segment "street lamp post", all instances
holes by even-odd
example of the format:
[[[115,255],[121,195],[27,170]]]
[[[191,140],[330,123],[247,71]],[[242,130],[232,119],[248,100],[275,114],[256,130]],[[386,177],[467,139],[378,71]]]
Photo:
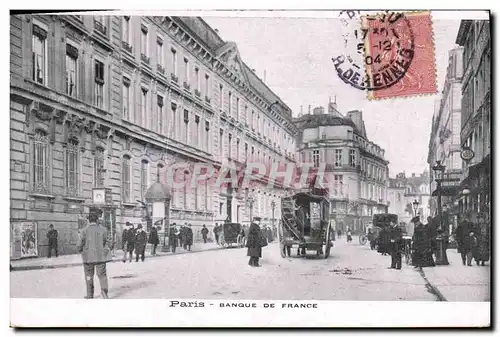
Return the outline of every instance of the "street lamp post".
[[[252,222],[253,208],[253,206],[254,200],[252,196],[249,196],[248,199],[247,199],[250,211],[250,217],[249,221]]]
[[[438,234],[436,238],[438,245],[438,250],[436,253],[436,265],[449,265],[446,252],[448,239],[447,232],[444,228],[443,217],[442,203],[441,196],[441,191],[442,175],[445,170],[445,166],[441,164],[441,161],[437,161],[435,166],[432,168],[435,173],[436,178],[435,179],[437,186],[436,188],[438,201],[438,215],[439,223]]]
[[[418,200],[415,199],[412,204],[413,209],[414,213],[414,216],[417,216],[417,212],[419,204]]]

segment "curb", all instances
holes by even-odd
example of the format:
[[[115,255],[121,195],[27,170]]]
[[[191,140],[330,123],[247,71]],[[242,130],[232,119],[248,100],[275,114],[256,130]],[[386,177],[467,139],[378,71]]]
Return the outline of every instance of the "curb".
[[[76,262],[72,263],[52,265],[39,265],[23,266],[15,267],[11,265],[10,271],[25,271],[32,270],[53,269],[66,268],[71,267],[78,266],[82,265],[82,262]],[[203,250],[191,251],[187,251],[179,252],[174,254],[172,253],[146,257],[149,259],[159,258],[164,257],[180,255],[186,254],[199,253],[209,251],[219,250],[226,249],[223,247],[217,247]],[[122,262],[122,259],[115,259],[106,263]]]
[[[419,272],[422,277],[425,281],[426,283],[426,287],[428,291],[429,292],[437,297],[438,301],[442,301],[445,302],[447,301],[443,294],[440,292],[438,288],[430,283],[425,274],[425,273],[422,268],[419,268]]]

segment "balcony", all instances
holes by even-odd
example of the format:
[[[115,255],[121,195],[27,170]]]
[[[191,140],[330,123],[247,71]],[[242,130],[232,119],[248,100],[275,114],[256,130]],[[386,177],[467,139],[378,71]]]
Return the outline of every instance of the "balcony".
[[[190,89],[190,84],[186,82],[183,82],[183,86],[185,90],[189,91]]]
[[[163,75],[165,75],[165,69],[161,64],[157,64],[157,72]]]
[[[129,53],[132,54],[132,50],[133,50],[131,45],[126,41],[122,41],[122,48]]]
[[[171,73],[171,81],[175,83],[178,83],[178,76],[174,75],[176,74]]]
[[[199,99],[201,97],[201,93],[200,90],[196,89],[194,91],[195,97],[196,95]]]
[[[107,27],[102,24],[101,22],[94,20],[94,29],[98,31],[100,33],[104,35],[107,35]]]
[[[146,63],[144,64],[150,65],[150,57],[146,56],[145,54],[141,53],[141,62]]]
[[[208,96],[205,96],[205,102],[209,104],[210,104],[211,100]]]

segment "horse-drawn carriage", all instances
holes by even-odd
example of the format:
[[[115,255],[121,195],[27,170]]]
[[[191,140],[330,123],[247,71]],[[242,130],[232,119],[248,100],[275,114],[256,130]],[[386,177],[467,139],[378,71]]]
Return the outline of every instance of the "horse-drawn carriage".
[[[291,256],[292,246],[297,246],[297,255],[301,256],[305,256],[308,251],[314,251],[317,256],[322,256],[327,259],[333,246],[334,234],[331,224],[329,222],[329,213],[330,203],[324,195],[302,192],[287,197],[283,197],[281,201],[281,210],[282,212],[281,221],[278,227],[278,240],[280,244],[281,257]]]
[[[223,231],[221,234],[219,241],[220,245],[224,247],[233,247],[233,245],[238,246],[240,246],[240,242],[238,242],[238,239],[242,229],[242,225],[239,223],[234,223],[227,222],[223,223]]]

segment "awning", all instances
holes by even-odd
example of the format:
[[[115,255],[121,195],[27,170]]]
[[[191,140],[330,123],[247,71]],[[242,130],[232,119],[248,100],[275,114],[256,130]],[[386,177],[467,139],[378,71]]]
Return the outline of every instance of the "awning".
[[[458,186],[442,186],[441,189],[441,196],[459,196],[460,186],[456,185]],[[432,192],[432,196],[438,196],[437,191],[437,189]]]

